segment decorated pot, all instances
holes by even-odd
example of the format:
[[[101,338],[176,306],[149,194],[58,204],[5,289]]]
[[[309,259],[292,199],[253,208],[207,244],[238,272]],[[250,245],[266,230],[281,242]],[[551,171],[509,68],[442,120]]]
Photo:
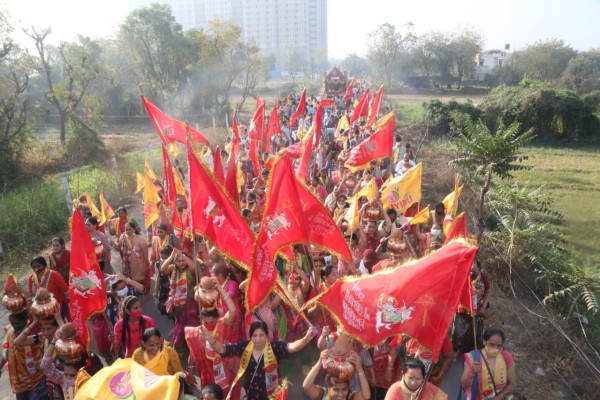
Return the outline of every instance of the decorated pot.
[[[58,303],[54,296],[50,293],[48,297],[44,299],[40,299],[36,297],[32,303],[30,310],[31,314],[36,317],[40,319],[47,318],[52,316],[58,311],[59,307]]]
[[[371,204],[366,207],[365,211],[365,216],[369,221],[373,221],[375,222],[379,220],[380,218],[380,210],[379,206]]]
[[[214,282],[210,278],[202,277],[200,284],[195,289],[194,297],[196,301],[204,310],[208,311],[212,310],[216,308],[216,304],[220,296],[218,291],[216,290]]]
[[[396,238],[390,238],[387,243],[387,247],[388,251],[394,255],[398,255],[402,254],[405,250],[406,248],[406,244],[403,240]]]
[[[344,355],[342,356],[334,354],[330,354],[323,362],[323,367],[331,378],[337,382],[341,382],[349,380],[354,373],[356,368],[348,359],[348,355]]]
[[[345,186],[349,189],[354,189],[358,182],[356,178],[352,175],[348,176],[345,181]]]
[[[25,299],[21,293],[6,293],[3,297],[2,302],[5,308],[12,313],[20,312],[25,309],[25,303],[26,305]]]
[[[58,339],[55,344],[56,353],[57,357],[64,360],[65,362],[72,363],[76,362],[80,360],[84,351],[84,347],[79,343],[78,336],[74,336],[66,339]]]

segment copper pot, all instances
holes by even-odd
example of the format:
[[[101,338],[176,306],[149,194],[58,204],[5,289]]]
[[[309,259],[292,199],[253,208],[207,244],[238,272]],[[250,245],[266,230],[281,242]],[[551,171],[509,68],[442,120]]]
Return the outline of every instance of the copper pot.
[[[57,301],[51,293],[48,298],[43,300],[35,299],[32,303],[30,310],[31,314],[39,319],[43,319],[54,315],[58,310],[59,306]]]
[[[350,225],[348,221],[347,220],[343,220],[341,224],[341,230],[342,232],[346,232],[348,229]]]
[[[76,336],[66,339],[58,339],[55,344],[56,353],[57,357],[63,360],[68,363],[73,363],[81,360],[84,351],[84,347],[79,343],[78,336]]]
[[[5,308],[12,313],[20,312],[25,309],[25,303],[26,305],[25,299],[21,293],[6,293],[3,297],[2,302]]]
[[[378,206],[374,205],[370,204],[372,205],[367,206],[365,210],[365,215],[368,220],[376,222],[380,219],[380,209]]]
[[[329,376],[334,380],[338,382],[343,382],[349,380],[354,373],[356,368],[355,365],[348,361],[347,356],[342,356],[331,354],[327,358],[324,362],[323,366]]]
[[[212,310],[216,308],[216,304],[220,297],[219,292],[215,289],[215,285],[213,280],[207,277],[203,277],[199,285],[195,288],[194,297],[197,303],[206,311]]]
[[[389,252],[395,255],[400,255],[406,249],[406,245],[404,241],[400,239],[396,238],[390,238],[387,243],[387,248]]]
[[[354,176],[348,176],[345,181],[345,185],[348,189],[352,189],[355,187],[358,182]]]

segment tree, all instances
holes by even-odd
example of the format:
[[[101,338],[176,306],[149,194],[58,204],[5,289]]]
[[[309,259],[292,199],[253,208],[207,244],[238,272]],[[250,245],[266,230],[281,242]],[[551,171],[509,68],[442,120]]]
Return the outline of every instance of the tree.
[[[304,61],[301,53],[294,47],[289,47],[286,53],[284,65],[287,72],[292,78],[292,91],[295,86],[295,79],[302,70],[303,69]]]
[[[410,33],[405,36],[396,31],[395,26],[387,23],[381,25],[378,29],[369,35],[368,53],[367,58],[372,69],[376,77],[384,82],[387,87],[391,88],[391,85],[401,69],[401,60],[403,55],[405,55],[407,50],[405,46],[409,41]]]
[[[52,31],[48,28],[39,31],[33,28],[23,31],[34,40],[39,57],[34,63],[37,72],[45,76],[47,85],[44,95],[48,101],[58,111],[60,126],[60,142],[65,145],[67,117],[74,112],[86,93],[91,82],[100,75],[100,58],[101,50],[97,42],[87,37],[79,36],[77,42],[61,43],[55,52],[46,48],[44,41]]]
[[[148,7],[137,9],[130,13],[121,27],[118,35],[118,39],[125,53],[129,56],[130,62],[135,68],[139,90],[154,101],[164,107],[170,105],[177,100],[182,101],[182,97],[177,98],[176,94],[181,94],[188,81],[192,68],[199,58],[199,54],[184,34],[181,25],[176,22],[168,5],[155,3]]]
[[[514,54],[515,60],[522,72],[530,78],[545,81],[555,80],[561,77],[570,60],[576,55],[576,51],[566,44],[563,40],[553,39],[549,39],[544,41],[537,41],[532,45],[527,46],[524,50],[519,51]]]
[[[583,53],[572,59],[568,62],[567,66],[562,75],[561,80],[564,86],[575,91],[579,94],[584,94],[595,90],[600,89],[600,52]]]
[[[468,76],[473,74],[475,70],[475,58],[477,54],[481,52],[484,41],[480,33],[474,30],[466,29],[454,35],[449,45],[449,50],[452,55],[452,74],[456,81],[459,91],[461,87],[463,79]]]
[[[236,79],[236,84],[242,91],[241,99],[236,107],[236,111],[239,113],[249,95],[253,95],[259,82],[265,82],[269,77],[269,71],[274,68],[275,62],[274,57],[267,57],[260,54],[258,46],[251,44],[247,44],[247,52],[242,60],[239,61],[243,63],[243,69],[240,74]]]
[[[517,164],[528,158],[521,153],[521,148],[533,140],[534,136],[532,129],[520,134],[520,124],[514,123],[508,127],[501,124],[493,134],[484,123],[467,121],[462,135],[453,141],[452,146],[457,156],[450,164],[484,178],[480,192],[478,210],[478,232],[477,239],[479,243],[485,230],[484,217],[484,207],[487,193],[491,185],[493,176],[497,176],[501,179],[510,178],[512,171],[526,169],[526,166]]]
[[[347,71],[350,76],[357,77],[366,77],[369,72],[369,68],[368,61],[364,58],[359,56],[355,53],[353,53],[348,55],[341,61],[341,65],[344,70]]]

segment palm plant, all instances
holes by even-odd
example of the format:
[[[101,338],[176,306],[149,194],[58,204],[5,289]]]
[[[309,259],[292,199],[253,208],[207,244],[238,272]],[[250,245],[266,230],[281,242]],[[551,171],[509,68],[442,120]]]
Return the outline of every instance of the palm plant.
[[[529,168],[519,164],[528,157],[521,153],[521,148],[530,142],[534,137],[533,130],[528,130],[520,135],[520,124],[516,122],[507,127],[501,124],[493,134],[486,125],[480,121],[474,123],[468,120],[462,134],[452,142],[452,146],[457,156],[449,164],[474,174],[483,177],[483,183],[480,191],[478,209],[478,231],[477,240],[480,241],[485,230],[484,217],[484,208],[486,196],[492,182],[493,176],[497,176],[501,179],[510,178],[512,171]]]

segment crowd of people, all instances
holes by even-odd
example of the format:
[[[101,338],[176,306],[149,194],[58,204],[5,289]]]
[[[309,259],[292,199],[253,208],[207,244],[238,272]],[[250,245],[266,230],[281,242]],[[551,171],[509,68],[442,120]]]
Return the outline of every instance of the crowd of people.
[[[119,358],[131,358],[157,375],[180,375],[187,394],[206,399],[273,399],[282,393],[282,366],[293,352],[307,354],[312,367],[301,384],[308,399],[445,399],[449,397],[438,387],[454,359],[465,357],[462,377],[455,383],[464,399],[509,399],[517,384],[513,357],[504,348],[505,334],[495,327],[484,328],[484,317],[491,304],[490,279],[477,259],[473,264],[470,277],[476,315],[459,309],[437,360],[431,358],[432,352],[408,336],[395,335],[369,349],[349,333],[319,304],[308,308],[303,316],[273,293],[254,313],[247,313],[243,299],[248,283],[246,273],[207,241],[175,233],[172,211],[163,207],[158,221],[144,231],[122,206],[114,219],[101,223],[83,196],[76,203],[86,222],[107,287],[108,306],[105,313],[93,317],[90,323],[97,355],[69,342],[76,336],[69,316],[69,252],[62,237],[53,238],[50,257],[34,257],[26,289],[10,278],[4,288],[11,315],[3,345],[2,366],[7,362],[10,385],[17,399],[72,399],[89,378]],[[423,223],[408,225],[407,221],[422,209],[419,201],[402,212],[384,206],[380,198],[358,198],[358,227],[352,230],[348,215],[352,197],[374,181],[378,189],[391,177],[408,173],[417,163],[412,148],[396,134],[393,154],[353,173],[344,165],[349,152],[375,132],[360,119],[348,127],[339,122],[352,116],[354,104],[363,94],[360,86],[350,99],[335,98],[322,114],[323,134],[315,152],[307,184],[328,210],[346,239],[353,258],[351,264],[326,252],[302,245],[294,246],[293,259],[277,259],[278,270],[291,297],[301,306],[343,277],[367,275],[425,257],[441,248],[454,217],[440,200]],[[242,173],[239,210],[253,232],[260,230],[269,186],[268,157],[301,140],[313,123],[319,100],[310,97],[296,122],[288,126],[299,99],[292,95],[278,109],[281,131],[272,137],[270,151],[259,153],[253,164],[248,145],[251,138],[247,127],[239,127],[242,144],[237,164]],[[159,312],[173,321],[173,331],[160,333],[154,320],[143,313],[142,302],[152,296]],[[186,196],[177,199],[177,215],[182,222],[189,213]],[[36,310],[51,295],[57,305],[48,316]],[[185,172],[179,168],[175,172],[185,181]],[[122,262],[112,264],[112,251]],[[22,292],[24,300],[7,294]],[[159,194],[163,190],[160,180],[155,181]],[[226,160],[227,146],[219,154]],[[206,160],[211,163],[214,156],[207,153]]]

